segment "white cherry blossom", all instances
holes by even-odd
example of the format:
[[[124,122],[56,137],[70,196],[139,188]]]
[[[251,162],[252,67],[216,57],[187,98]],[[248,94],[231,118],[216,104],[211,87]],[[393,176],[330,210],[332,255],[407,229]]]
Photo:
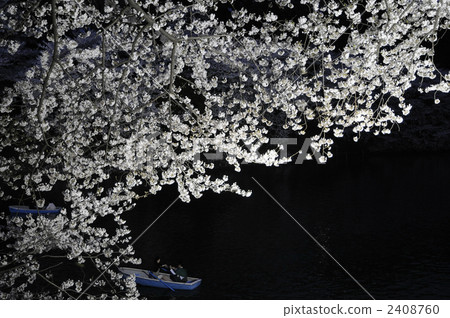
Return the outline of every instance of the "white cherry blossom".
[[[9,35],[2,43],[9,55],[19,54],[29,38],[39,47],[37,60],[12,87],[4,90],[0,102],[1,134],[0,155],[1,198],[10,200],[7,194],[15,192],[41,207],[52,199],[47,196],[60,190],[66,207],[55,219],[2,217],[0,240],[8,246],[0,255],[0,298],[77,298],[90,283],[76,277],[56,278],[57,268],[41,268],[50,259],[58,257],[75,266],[88,264],[104,274],[83,296],[87,298],[137,298],[139,294],[132,278],[123,279],[110,265],[122,263],[140,263],[129,244],[136,233],[130,233],[122,214],[133,209],[137,199],[158,193],[167,185],[176,183],[182,200],[187,202],[210,190],[219,193],[227,191],[246,196],[251,194],[226,177],[212,177],[214,166],[202,153],[223,152],[223,160],[239,172],[244,162],[278,166],[288,161],[273,147],[261,152],[277,127],[310,138],[322,164],[332,157],[332,142],[348,133],[356,142],[363,133],[387,134],[408,115],[413,106],[405,103],[404,95],[415,79],[433,78],[433,85],[420,88],[422,92],[449,92],[450,75],[436,69],[433,58],[439,31],[450,27],[450,6],[448,1],[427,0],[419,1],[382,1],[254,0],[246,8],[243,1],[189,0],[190,5],[174,0],[44,1],[6,1],[0,13],[0,22]],[[101,226],[103,219],[114,220],[115,230],[107,230]],[[38,282],[48,290],[40,292],[32,286]]]

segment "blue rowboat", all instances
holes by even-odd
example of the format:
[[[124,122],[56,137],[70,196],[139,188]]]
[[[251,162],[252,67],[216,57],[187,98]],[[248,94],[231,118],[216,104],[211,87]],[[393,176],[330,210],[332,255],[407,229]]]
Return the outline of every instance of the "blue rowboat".
[[[12,216],[26,216],[27,214],[36,215],[54,215],[58,214],[61,210],[61,208],[60,207],[56,207],[53,209],[32,209],[27,206],[23,206],[15,205],[13,206],[9,206],[9,210]]]
[[[140,285],[153,287],[160,288],[164,288],[169,289],[169,287],[175,290],[192,290],[200,286],[202,280],[198,278],[188,277],[187,282],[175,282],[170,279],[170,274],[164,273],[155,273],[154,275],[159,277],[159,279],[151,277],[151,275],[148,275],[149,271],[150,270],[125,267],[119,267],[119,271],[123,273],[126,276],[135,276],[136,283]]]

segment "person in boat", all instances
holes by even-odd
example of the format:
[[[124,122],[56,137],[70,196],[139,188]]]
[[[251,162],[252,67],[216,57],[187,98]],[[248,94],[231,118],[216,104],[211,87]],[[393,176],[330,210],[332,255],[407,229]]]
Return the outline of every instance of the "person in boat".
[[[170,266],[170,278],[172,281],[179,282],[187,282],[188,278],[188,275],[186,269],[183,267],[181,262],[178,262],[178,266],[177,267],[173,266]]]
[[[150,270],[151,272],[156,274],[160,272],[166,273],[169,272],[169,269],[166,264],[161,264],[161,258],[158,256],[156,256],[152,265],[150,268]]]

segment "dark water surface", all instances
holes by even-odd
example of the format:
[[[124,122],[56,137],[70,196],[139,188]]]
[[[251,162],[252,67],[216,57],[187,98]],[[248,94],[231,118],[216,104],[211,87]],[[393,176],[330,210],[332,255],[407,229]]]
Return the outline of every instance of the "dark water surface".
[[[185,297],[201,299],[368,299],[368,295],[322,250],[303,231],[250,177],[255,177],[376,299],[450,299],[450,155],[430,155],[390,156],[372,157],[352,162],[337,159],[326,165],[309,164],[276,168],[246,167],[236,180],[244,187],[254,189],[250,199],[228,194],[219,195],[210,193],[188,204],[177,202],[136,244],[137,256],[143,259],[142,267],[148,267],[155,255],[160,255],[165,262],[174,263],[181,258],[190,275],[203,278],[203,285],[193,294],[174,294],[176,298]],[[129,213],[130,227],[138,234],[155,219],[178,195],[170,190],[140,202],[135,210]],[[141,288],[142,296],[170,297],[170,293],[162,294],[151,288]]]

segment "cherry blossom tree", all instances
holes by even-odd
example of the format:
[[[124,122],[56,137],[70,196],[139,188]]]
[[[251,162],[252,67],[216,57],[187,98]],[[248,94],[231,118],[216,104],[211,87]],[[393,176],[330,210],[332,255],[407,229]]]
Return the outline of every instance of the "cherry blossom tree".
[[[211,151],[223,151],[225,162],[239,172],[243,162],[277,166],[290,160],[278,157],[282,147],[271,147],[268,140],[280,129],[312,139],[312,147],[324,163],[331,157],[333,141],[349,133],[356,142],[362,133],[387,134],[404,120],[413,106],[406,103],[404,95],[416,79],[434,79],[431,85],[419,88],[424,92],[448,92],[450,76],[437,69],[433,57],[441,31],[449,28],[450,5],[447,0],[329,0],[222,1],[214,0],[26,0],[8,0],[1,3],[0,20],[3,26],[3,45],[12,58],[31,42],[38,46],[36,61],[13,86],[4,89],[1,100],[0,197],[7,202],[19,197],[43,208],[54,195],[60,195],[66,203],[62,213],[53,219],[42,217],[12,218],[3,213],[0,234],[0,297],[5,298],[131,298],[140,296],[132,278],[123,279],[114,266],[125,263],[141,263],[133,256],[132,239],[139,233],[130,233],[122,214],[132,209],[139,198],[156,194],[167,185],[176,184],[182,200],[187,202],[209,190],[219,193],[227,191],[246,196],[251,193],[228,181],[228,176],[213,177],[214,163],[199,154]],[[64,266],[78,267],[91,267],[88,276],[59,277],[57,270]],[[102,219],[115,222],[113,227],[103,227]]]

